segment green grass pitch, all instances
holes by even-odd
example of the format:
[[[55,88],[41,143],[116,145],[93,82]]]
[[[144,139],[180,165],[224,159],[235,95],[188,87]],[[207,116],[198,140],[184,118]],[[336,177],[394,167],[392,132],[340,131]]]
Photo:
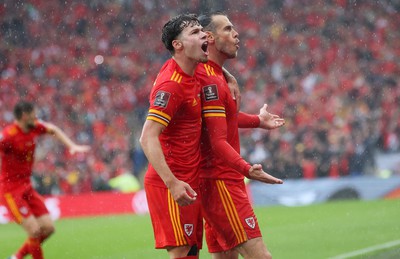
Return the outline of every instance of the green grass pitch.
[[[347,253],[400,239],[400,200],[381,200],[377,201],[354,201],[336,202],[300,207],[272,207],[256,208],[256,212],[266,244],[275,259],[313,259],[330,258]],[[94,259],[167,258],[166,252],[162,250],[154,250],[153,245],[153,236],[149,215],[124,215],[118,216],[66,219],[56,221],[56,233],[44,245],[44,253],[46,258],[65,259]],[[20,226],[14,224],[0,225],[0,259],[5,258],[17,249],[25,238],[25,234]],[[373,251],[353,258],[400,258],[400,245],[394,247]],[[200,254],[200,258],[211,258],[205,247]]]

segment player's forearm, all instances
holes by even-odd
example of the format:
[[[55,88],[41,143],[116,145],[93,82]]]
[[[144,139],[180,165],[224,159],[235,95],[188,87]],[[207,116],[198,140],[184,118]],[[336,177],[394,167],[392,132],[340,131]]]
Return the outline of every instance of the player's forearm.
[[[47,123],[46,126],[49,131],[49,133],[53,135],[55,137],[62,143],[70,149],[77,145],[61,130],[61,129],[53,124],[51,124]]]
[[[249,170],[251,167],[251,165],[243,159],[237,151],[227,142],[223,140],[219,140],[219,141],[212,142],[212,147],[214,154],[218,156],[221,159],[230,167],[237,170],[238,171],[242,174],[247,177],[249,177]]]
[[[248,177],[249,171],[251,165],[245,161],[235,149],[231,145],[227,140],[227,133],[228,129],[225,118],[219,117],[206,117],[205,122],[207,127],[210,140],[211,147],[214,154],[224,161],[228,165],[232,168],[235,169],[247,177]],[[233,128],[228,130],[234,130]]]
[[[156,171],[167,187],[168,189],[177,179],[173,174],[166,162],[165,157],[163,153],[161,145],[159,141],[158,137],[150,137],[142,136],[140,140],[141,145],[144,152],[149,162],[153,167]]]
[[[258,128],[260,125],[261,120],[260,119],[258,115],[253,115],[242,112],[239,112],[238,117],[238,124],[239,128]]]

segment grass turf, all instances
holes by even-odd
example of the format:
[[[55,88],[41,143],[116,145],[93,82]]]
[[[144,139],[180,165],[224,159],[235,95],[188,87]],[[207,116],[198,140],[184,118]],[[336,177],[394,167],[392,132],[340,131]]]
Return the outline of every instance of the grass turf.
[[[376,245],[400,239],[400,225],[398,221],[400,214],[400,200],[380,200],[378,201],[356,201],[336,202],[300,207],[274,207],[256,208],[256,212],[266,244],[276,259],[289,259],[296,258],[313,259],[328,258]],[[118,216],[65,219],[56,221],[56,233],[44,245],[44,253],[46,258],[118,259],[143,258],[167,258],[166,252],[162,250],[155,250],[150,219],[148,215],[124,215]],[[19,225],[13,224],[0,225],[0,259],[8,256],[18,248],[25,238],[25,234]],[[395,258],[400,257],[400,247],[395,247],[355,257],[360,258]],[[199,258],[211,258],[204,247]]]

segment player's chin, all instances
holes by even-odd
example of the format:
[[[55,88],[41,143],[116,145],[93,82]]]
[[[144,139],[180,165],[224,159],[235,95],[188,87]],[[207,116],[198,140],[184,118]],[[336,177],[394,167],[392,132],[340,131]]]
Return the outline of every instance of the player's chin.
[[[35,128],[36,124],[35,122],[31,122],[27,124],[27,128],[30,130]]]
[[[199,60],[200,63],[207,63],[208,61],[208,56],[204,56],[206,57],[201,57]]]
[[[235,51],[231,52],[228,56],[228,59],[233,59],[237,57],[237,51]]]

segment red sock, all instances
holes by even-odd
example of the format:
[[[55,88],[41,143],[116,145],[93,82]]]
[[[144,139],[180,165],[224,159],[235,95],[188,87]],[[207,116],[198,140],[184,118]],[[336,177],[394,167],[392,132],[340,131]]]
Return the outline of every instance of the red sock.
[[[198,259],[198,258],[197,254],[196,256],[188,256],[177,258],[175,259]]]
[[[18,250],[15,255],[18,259],[21,259],[29,253],[29,237]]]
[[[41,246],[41,242],[39,238],[30,238],[29,241],[29,252],[32,256],[33,259],[43,259],[43,254]]]

